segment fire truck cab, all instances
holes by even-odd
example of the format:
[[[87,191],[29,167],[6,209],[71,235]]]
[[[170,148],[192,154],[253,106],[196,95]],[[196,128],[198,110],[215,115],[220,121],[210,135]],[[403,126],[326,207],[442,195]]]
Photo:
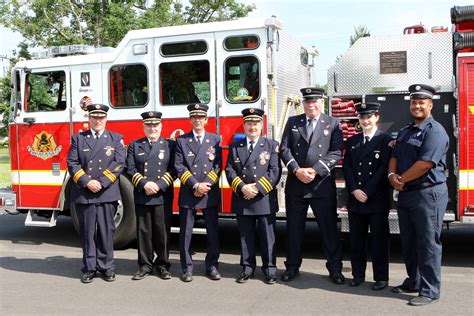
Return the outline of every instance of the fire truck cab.
[[[66,160],[72,135],[89,127],[84,106],[91,102],[109,105],[107,129],[124,134],[125,145],[143,135],[140,113],[155,110],[163,112],[163,137],[174,138],[190,129],[186,106],[191,103],[205,103],[209,105],[208,131],[221,135],[225,162],[229,144],[243,133],[241,111],[250,106],[265,109],[264,132],[268,137],[277,138],[289,112],[294,110],[287,106],[288,99],[294,104],[300,88],[310,84],[310,52],[283,30],[281,22],[273,17],[266,20],[241,20],[130,31],[116,48],[94,48],[82,45],[53,47],[37,55],[36,59],[17,62],[12,71],[13,88],[11,104],[12,120],[9,126],[12,192],[0,192],[0,213],[27,213],[25,225],[50,227],[55,225],[58,215],[71,215],[77,228],[74,206],[69,203],[69,193],[72,182],[67,172]],[[116,218],[117,229],[115,247],[125,247],[135,236],[133,187],[128,179],[122,175],[120,181],[122,196]],[[220,179],[223,197],[221,209],[222,213],[230,213],[231,191],[224,175]],[[175,192],[179,187],[178,179],[175,183]],[[175,199],[174,210],[178,210]]]

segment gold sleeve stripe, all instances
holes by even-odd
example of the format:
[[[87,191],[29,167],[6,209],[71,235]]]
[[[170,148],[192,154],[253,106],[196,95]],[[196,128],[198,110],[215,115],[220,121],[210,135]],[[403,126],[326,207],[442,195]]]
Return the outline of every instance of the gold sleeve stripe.
[[[169,173],[167,171],[162,177],[165,182],[166,182],[168,186],[172,184],[173,183],[173,179]]]
[[[117,179],[116,177],[110,170],[106,169],[103,173],[111,182],[115,182]]]
[[[184,185],[186,182],[192,175],[190,171],[185,171],[187,172],[184,172],[180,179],[180,180]]]
[[[236,177],[232,182],[231,186],[233,191],[236,192],[237,192],[237,189],[240,184],[240,183],[244,182],[239,178],[241,177]]]
[[[263,177],[259,178],[264,181],[266,183],[267,183],[270,189],[273,189],[273,187],[271,183],[267,178]]]
[[[217,174],[212,170],[208,175],[210,179],[211,178],[214,182],[217,182],[218,178]]]
[[[136,188],[138,184],[141,179],[143,179],[143,176],[138,172],[134,174],[132,178],[132,183]]]
[[[267,193],[271,191],[272,190],[272,186],[271,184],[266,178],[262,177],[257,181],[263,186],[263,187],[267,192]]]
[[[73,180],[76,184],[77,183],[80,177],[84,175],[85,175],[85,173],[83,169],[78,170],[75,174],[74,173]]]

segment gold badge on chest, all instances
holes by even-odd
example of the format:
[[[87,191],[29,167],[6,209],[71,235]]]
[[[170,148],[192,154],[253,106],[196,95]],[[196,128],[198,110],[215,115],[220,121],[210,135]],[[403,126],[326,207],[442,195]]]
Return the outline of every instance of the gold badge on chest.
[[[262,151],[264,152],[260,153],[259,157],[260,163],[261,165],[265,165],[270,158],[270,153],[266,151]]]

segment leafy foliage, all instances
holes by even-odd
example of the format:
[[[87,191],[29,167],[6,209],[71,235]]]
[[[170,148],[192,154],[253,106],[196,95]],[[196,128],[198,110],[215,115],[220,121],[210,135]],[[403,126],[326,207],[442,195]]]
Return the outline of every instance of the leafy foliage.
[[[31,46],[55,46],[73,44],[85,44],[97,46],[116,46],[129,30],[215,21],[229,20],[247,16],[251,11],[255,9],[255,5],[246,5],[234,0],[192,0],[183,5],[183,0],[162,0],[158,1],[134,0],[112,0],[92,1],[70,0],[39,0],[27,1],[13,0],[0,2],[0,24],[22,34]]]

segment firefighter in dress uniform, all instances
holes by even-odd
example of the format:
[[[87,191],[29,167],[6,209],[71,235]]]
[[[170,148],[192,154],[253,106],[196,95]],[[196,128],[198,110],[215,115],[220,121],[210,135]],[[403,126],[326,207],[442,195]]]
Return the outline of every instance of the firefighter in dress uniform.
[[[235,142],[230,145],[226,169],[226,175],[233,191],[231,209],[237,216],[237,222],[240,234],[241,248],[241,265],[243,269],[241,273],[237,278],[237,283],[243,283],[252,278],[256,267],[255,240],[255,227],[257,223],[262,255],[262,269],[267,284],[274,284],[276,280],[276,255],[274,230],[278,208],[277,193],[275,188],[281,176],[281,167],[279,159],[277,142],[261,136],[263,116],[264,111],[256,108],[249,108],[242,111],[246,138]]]
[[[175,178],[174,163],[174,142],[161,137],[162,126],[161,121],[162,113],[155,111],[141,113],[145,137],[131,142],[128,147],[126,165],[126,171],[134,187],[134,195],[137,224],[138,254],[138,260],[139,270],[133,275],[132,280],[141,280],[153,271],[154,266],[158,276],[163,279],[171,279],[168,244],[169,240],[169,229],[171,222],[171,217],[165,208],[166,201],[165,192],[173,189],[173,183]],[[154,252],[157,256],[154,261]]]
[[[113,252],[113,234],[115,230],[114,216],[117,209],[118,201],[121,197],[118,179],[124,168],[125,162],[125,151],[122,135],[106,130],[108,106],[99,104],[89,104],[87,108],[89,119],[90,129],[77,134],[72,137],[70,150],[67,159],[68,170],[74,182],[71,189],[71,201],[75,206],[78,218],[83,252],[83,274],[80,282],[91,283],[97,272],[100,272],[105,281],[115,281],[115,270]]]
[[[444,216],[448,201],[448,192],[446,184],[446,155],[449,144],[449,139],[444,127],[432,117],[431,112],[433,105],[432,97],[437,92],[433,87],[422,84],[416,84],[409,87],[410,97],[410,113],[414,121],[399,131],[395,147],[389,164],[388,177],[393,188],[399,191],[397,207],[403,256],[408,276],[402,285],[392,288],[393,292],[400,293],[418,292],[419,296],[411,299],[408,304],[415,306],[427,305],[440,299],[442,247],[440,237]]]
[[[207,115],[208,105],[196,103],[187,106],[192,127],[192,131],[178,137],[176,143],[175,165],[178,176],[181,182],[178,201],[180,209],[180,257],[182,273],[181,280],[185,282],[192,282],[193,264],[190,248],[193,227],[197,210],[202,210],[207,234],[207,254],[205,259],[206,275],[210,280],[219,280],[221,276],[218,270],[219,247],[218,230],[218,210],[220,203],[219,177],[221,172],[222,156],[219,136],[204,130],[208,120]]]
[[[287,222],[286,270],[281,279],[289,282],[299,275],[299,271],[302,261],[301,249],[308,207],[310,205],[316,217],[321,234],[324,255],[327,260],[326,266],[329,272],[330,279],[337,284],[342,284],[346,281],[342,273],[342,253],[337,224],[336,197],[336,186],[332,171],[341,158],[343,146],[343,137],[339,125],[339,121],[321,112],[324,105],[323,90],[318,88],[305,88],[301,89],[303,96],[304,114],[294,116],[289,118],[284,130],[280,147],[280,153],[283,164],[288,168],[288,175],[285,190],[285,195]]]
[[[369,227],[371,235],[371,248],[374,284],[372,286],[372,290],[382,290],[388,285],[389,275],[389,239],[390,235],[388,217],[390,206],[390,186],[386,176],[391,155],[391,137],[378,130],[379,113],[380,103],[356,103],[356,109],[363,132],[348,139],[343,164],[343,169],[346,186],[349,196],[347,205],[349,217],[350,240],[351,250],[351,260],[353,280],[348,284],[353,287],[358,286],[365,281],[365,272],[367,264],[367,258],[366,253]]]

